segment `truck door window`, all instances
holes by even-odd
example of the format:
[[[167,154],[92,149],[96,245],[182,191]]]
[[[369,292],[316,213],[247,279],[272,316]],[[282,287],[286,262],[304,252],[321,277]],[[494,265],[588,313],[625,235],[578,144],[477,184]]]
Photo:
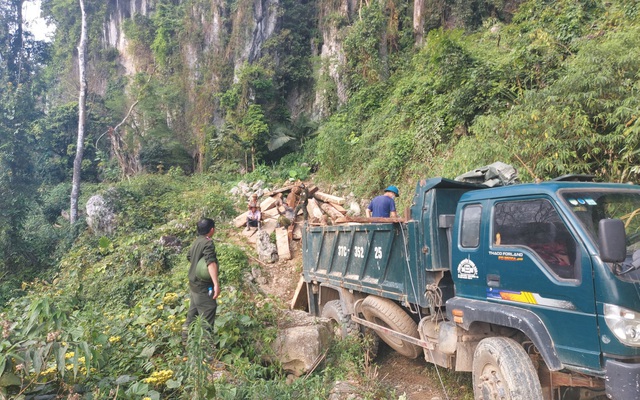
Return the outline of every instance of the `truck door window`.
[[[467,248],[473,248],[478,247],[480,234],[480,220],[482,208],[480,205],[471,205],[465,207],[463,210],[461,232],[461,246]]]
[[[542,199],[535,200],[500,202],[495,205],[493,216],[493,246],[525,246],[534,252],[537,258],[557,277],[565,279],[577,279],[576,243],[553,206],[548,200]]]

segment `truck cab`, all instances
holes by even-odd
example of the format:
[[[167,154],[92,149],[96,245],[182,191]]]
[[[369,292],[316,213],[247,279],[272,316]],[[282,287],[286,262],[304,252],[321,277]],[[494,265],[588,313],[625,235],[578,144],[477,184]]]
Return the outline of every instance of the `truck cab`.
[[[512,328],[526,335],[545,362],[550,380],[571,377],[557,372],[563,371],[601,378],[606,384],[606,391],[610,398],[637,398],[636,379],[630,379],[640,373],[640,296],[638,290],[640,261],[634,266],[634,256],[639,259],[640,223],[640,188],[632,185],[550,181],[537,184],[519,185],[467,192],[461,198],[458,204],[453,232],[451,269],[456,295],[447,301],[447,312],[461,314],[459,326],[473,331],[474,325],[483,324]],[[599,248],[617,245],[623,249],[617,260],[603,260]],[[606,237],[607,226],[616,226],[609,221],[620,221],[617,237]],[[587,385],[595,388],[599,385],[594,380]]]
[[[303,272],[309,313],[334,320],[343,336],[355,332],[373,332],[399,353],[414,358],[422,354],[427,362],[459,371],[472,372],[475,399],[598,399],[634,400],[640,398],[640,186],[623,184],[558,181],[492,187],[437,178],[419,181],[405,219],[331,226],[306,226],[303,235]]]

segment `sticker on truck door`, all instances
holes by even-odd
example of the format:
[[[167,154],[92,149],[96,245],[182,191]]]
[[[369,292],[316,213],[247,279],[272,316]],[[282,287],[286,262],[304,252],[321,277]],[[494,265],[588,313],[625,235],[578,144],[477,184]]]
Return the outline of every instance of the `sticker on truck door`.
[[[468,279],[466,280],[474,279],[478,279],[478,270],[474,262],[469,258],[463,260],[458,264],[457,271],[457,275],[459,279]]]

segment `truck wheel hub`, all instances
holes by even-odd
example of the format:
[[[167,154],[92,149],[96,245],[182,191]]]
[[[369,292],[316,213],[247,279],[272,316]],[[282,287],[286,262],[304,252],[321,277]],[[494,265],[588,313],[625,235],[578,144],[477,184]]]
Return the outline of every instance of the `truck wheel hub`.
[[[493,366],[486,366],[480,378],[479,386],[481,389],[483,400],[505,400],[509,398],[506,394],[506,391],[503,385],[500,374]]]

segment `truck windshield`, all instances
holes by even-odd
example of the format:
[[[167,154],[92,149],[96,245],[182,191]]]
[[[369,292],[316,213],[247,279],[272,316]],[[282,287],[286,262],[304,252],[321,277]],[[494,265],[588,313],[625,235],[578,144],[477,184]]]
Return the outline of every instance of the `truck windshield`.
[[[640,191],[634,190],[622,191],[597,191],[563,191],[562,195],[565,200],[581,223],[597,242],[598,238],[598,221],[604,218],[610,218],[619,219],[623,221],[625,225],[627,248],[627,254],[630,258],[634,252],[640,249]]]

